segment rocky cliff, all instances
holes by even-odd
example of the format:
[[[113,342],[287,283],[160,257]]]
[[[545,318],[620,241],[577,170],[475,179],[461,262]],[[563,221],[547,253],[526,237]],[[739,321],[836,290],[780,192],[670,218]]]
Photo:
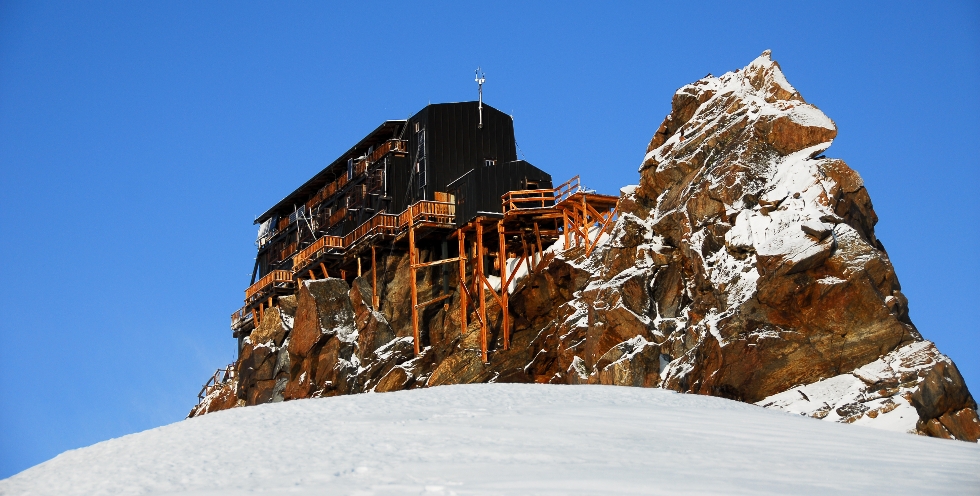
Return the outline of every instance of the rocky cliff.
[[[499,305],[488,299],[494,344],[488,365],[480,359],[476,319],[467,331],[460,333],[459,296],[423,314],[423,352],[414,356],[410,316],[407,256],[392,254],[378,274],[382,286],[381,308],[372,308],[368,275],[350,285],[338,278],[304,282],[295,296],[281,299],[247,340],[238,364],[238,381],[212,393],[190,416],[239,405],[374,391],[381,392],[457,383],[504,382],[592,383],[660,388],[729,398],[826,420],[862,424],[938,437],[976,441],[980,435],[976,404],[953,363],[920,335],[908,317],[907,302],[883,245],[873,233],[877,218],[860,176],[843,161],[822,156],[837,134],[835,123],[792,88],[768,51],[744,68],[716,77],[708,76],[676,91],[670,113],[655,132],[639,171],[639,185],[623,188],[616,223],[587,257],[579,247],[550,246],[540,269],[519,279],[510,300],[514,323],[510,350],[502,350]],[[439,269],[434,269],[420,278],[421,300],[430,294]]]

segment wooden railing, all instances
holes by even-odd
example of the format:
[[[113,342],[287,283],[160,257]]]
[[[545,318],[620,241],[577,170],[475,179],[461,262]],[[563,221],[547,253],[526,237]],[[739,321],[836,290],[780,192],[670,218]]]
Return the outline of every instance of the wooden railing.
[[[325,226],[321,226],[324,230],[335,225],[342,221],[346,217],[347,213],[347,208],[340,208],[329,217]]]
[[[419,201],[409,207],[399,215],[399,227],[406,227],[409,223],[410,218],[414,221],[419,221],[432,222],[444,224],[451,224],[455,222],[455,203],[430,201]]]
[[[555,188],[551,189],[540,189],[511,191],[502,195],[502,211],[506,213],[512,210],[543,208],[559,203],[581,189],[580,181],[580,177],[576,175],[569,180]]]
[[[363,223],[350,233],[343,238],[344,246],[349,247],[360,239],[373,231],[384,232],[391,234],[396,234],[400,227],[398,220],[398,216],[384,213],[379,213],[374,215],[371,219]]]
[[[389,140],[377,148],[368,158],[368,163],[374,163],[388,153],[392,151],[396,151],[407,152],[407,142],[403,140]]]
[[[354,176],[365,174],[369,166],[391,151],[400,151],[404,152],[407,148],[406,142],[398,140],[389,140],[377,149],[368,157],[355,163],[353,173]],[[317,192],[306,204],[307,210],[311,210],[314,206],[329,198],[346,185],[349,180],[346,174],[343,174],[334,181],[326,185]]]
[[[225,384],[235,379],[235,368],[234,364],[230,364],[223,369],[217,369],[215,372],[202,387],[198,395],[199,400],[199,404],[211,393]]]
[[[318,251],[329,248],[344,248],[344,238],[336,236],[323,236],[307,247],[299,251],[293,258],[293,273],[305,267],[306,264]]]
[[[381,145],[366,158],[359,161],[354,164],[353,175],[356,177],[366,173],[370,165],[374,163],[388,153],[394,151],[406,152],[407,148],[407,142],[403,140],[398,140],[392,139]],[[330,198],[347,184],[350,180],[346,173],[341,175],[335,180],[321,188],[318,192],[305,203],[306,211],[312,211],[313,207]],[[271,236],[284,230],[288,227],[290,223],[288,217],[284,217],[278,221],[274,231],[269,235]],[[329,223],[331,226],[334,222]]]
[[[246,303],[251,303],[251,299],[257,294],[261,292],[268,287],[274,284],[292,282],[292,272],[288,270],[275,270],[265,276],[245,290],[246,297],[245,299]]]
[[[231,314],[231,329],[237,329],[241,327],[250,320],[254,319],[253,311],[247,308],[248,307],[244,307]]]
[[[455,222],[455,204],[448,202],[421,201],[412,205],[399,215],[380,213],[376,214],[342,238],[334,236],[324,236],[318,239],[314,243],[300,251],[293,258],[293,273],[297,273],[305,269],[311,259],[316,258],[321,251],[328,248],[346,249],[362,238],[372,233],[397,234],[409,225],[409,216],[416,222],[431,222],[443,224],[451,224]]]

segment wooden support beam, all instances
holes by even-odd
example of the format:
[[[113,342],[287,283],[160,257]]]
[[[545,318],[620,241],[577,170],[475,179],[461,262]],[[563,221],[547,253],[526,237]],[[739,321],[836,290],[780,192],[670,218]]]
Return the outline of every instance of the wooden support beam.
[[[498,228],[499,244],[498,257],[500,264],[501,297],[503,341],[503,349],[508,351],[510,338],[509,329],[508,287],[507,268],[506,243],[503,225],[503,220],[498,221]]]
[[[378,296],[377,291],[377,273],[376,258],[375,247],[376,246],[372,245],[371,250],[372,290],[372,305],[375,310],[377,310],[379,306]]]
[[[481,352],[481,356],[484,363],[488,363],[487,325],[485,291],[485,285],[480,283],[478,287],[479,309],[479,313],[481,321],[481,332],[480,336]],[[485,282],[484,271],[483,228],[481,219],[478,219],[476,225],[477,263],[477,273],[475,279]]]
[[[564,247],[565,251],[570,248],[569,225],[569,220],[567,212],[563,210],[562,212],[563,222]]]
[[[414,345],[414,353],[416,356],[420,354],[420,334],[418,324],[418,299],[416,277],[416,270],[415,266],[417,262],[416,258],[415,235],[414,224],[412,216],[409,216],[408,235],[409,239],[410,273],[411,302],[412,306],[412,325]]]
[[[461,328],[461,336],[465,335],[467,331],[468,299],[468,290],[466,286],[466,275],[465,268],[466,262],[465,239],[465,232],[459,229],[458,233],[459,255],[459,270],[460,306],[460,314],[459,316]]]
[[[481,281],[482,283],[481,287],[485,287],[489,291],[491,296],[497,301],[498,305],[502,305],[501,298],[497,293],[490,282],[485,276],[481,276]]]
[[[529,253],[527,244],[525,238],[522,236],[521,240],[523,249],[523,255],[526,259]],[[533,259],[530,259],[528,263],[528,269],[529,273],[534,273]]]
[[[357,258],[357,277],[361,277],[362,275],[362,268],[361,259],[359,255]]]
[[[329,275],[327,269],[324,264],[324,263],[320,262],[319,266],[323,272],[324,278],[329,278]]]
[[[459,262],[459,258],[449,258],[451,259],[438,260],[434,261],[415,264],[414,266],[416,269],[428,267],[442,264]]]
[[[316,277],[313,271],[311,270],[308,271],[311,280],[316,280]]]
[[[526,255],[527,254],[523,255],[515,266],[514,270],[509,277],[506,282],[508,288],[514,279],[519,270],[521,266],[526,260]],[[502,278],[503,280],[503,273]]]
[[[618,210],[618,204],[613,210],[609,212],[608,216],[602,224],[600,229],[598,232],[596,239],[591,248],[587,248],[585,255],[588,256],[598,243],[599,239],[606,229]]]
[[[423,308],[429,305],[446,299],[453,295],[447,294],[429,300],[422,303],[419,303],[415,306],[418,308]]]
[[[539,227],[537,221],[534,224],[534,229],[536,240],[539,258],[535,267],[537,268],[543,260],[543,249],[541,240]]]

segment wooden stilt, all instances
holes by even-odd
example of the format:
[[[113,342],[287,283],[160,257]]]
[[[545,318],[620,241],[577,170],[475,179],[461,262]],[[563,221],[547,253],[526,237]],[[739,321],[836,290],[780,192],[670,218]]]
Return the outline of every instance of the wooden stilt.
[[[263,305],[261,302],[258,309],[258,315],[259,319],[256,323],[256,327],[260,324],[263,318]]]
[[[313,271],[311,270],[308,271],[311,280],[316,280],[316,277]]]
[[[414,344],[414,352],[416,356],[420,353],[420,335],[418,323],[418,300],[416,278],[416,254],[414,225],[412,216],[409,216],[408,237],[409,237],[410,275],[411,300],[412,310],[412,325]]]
[[[346,282],[347,277],[346,276],[346,271],[342,269],[340,270],[341,278],[344,279]]]
[[[459,270],[460,315],[461,335],[465,335],[467,331],[468,301],[466,286],[466,268],[465,233],[459,229],[459,262],[458,266]]]
[[[522,233],[521,241],[522,241],[523,255],[526,259],[528,255],[528,247],[525,239]],[[529,273],[534,273],[533,258],[529,262],[528,269]]]
[[[324,278],[329,278],[329,275],[327,269],[323,263],[321,262],[319,265],[323,273]]]
[[[569,219],[566,211],[562,210],[563,222],[564,250],[570,249],[569,224]]]
[[[371,253],[372,289],[372,306],[377,310],[379,306],[378,296],[377,291],[377,272],[376,259],[375,246],[372,245],[371,249]]]
[[[510,338],[509,327],[508,288],[507,265],[506,242],[503,221],[498,219],[498,232],[499,242],[498,257],[500,268],[500,278],[501,284],[500,291],[500,295],[502,311],[502,317],[503,349],[508,351]]]
[[[543,250],[539,227],[538,222],[534,222],[534,230],[536,239],[537,247],[537,251],[539,255],[539,259],[536,265],[540,264],[543,257]]]
[[[357,258],[357,277],[361,277],[362,275],[362,268],[361,259],[359,255]]]
[[[483,362],[488,364],[487,322],[485,293],[485,284],[482,283],[485,278],[484,267],[483,230],[482,219],[477,219],[476,224],[477,264],[477,280],[478,286],[479,314],[481,318],[481,333],[480,338],[482,358]]]

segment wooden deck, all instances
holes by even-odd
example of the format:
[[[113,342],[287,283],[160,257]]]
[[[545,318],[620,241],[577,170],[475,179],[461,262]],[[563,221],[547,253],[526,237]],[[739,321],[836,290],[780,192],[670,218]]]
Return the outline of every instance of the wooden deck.
[[[461,304],[465,307],[472,304],[481,328],[480,342],[482,358],[488,361],[489,331],[485,296],[488,291],[504,311],[502,326],[504,349],[509,348],[508,287],[522,264],[533,273],[540,269],[546,247],[563,237],[565,249],[582,248],[588,256],[617,216],[619,197],[589,192],[581,188],[580,177],[576,176],[555,188],[512,191],[501,196],[502,216],[483,216],[457,228],[455,203],[451,201],[419,201],[397,215],[378,213],[343,237],[323,236],[293,255],[292,270],[277,270],[265,276],[246,290],[245,306],[232,315],[232,329],[241,332],[261,322],[264,310],[272,306],[277,291],[288,291],[302,280],[328,277],[329,259],[337,262],[348,256],[356,257],[357,275],[361,275],[362,251],[370,247],[370,271],[375,268],[378,239],[408,241],[411,273],[430,266],[457,263]],[[441,233],[448,239],[457,239],[460,256],[442,260],[420,262],[416,245],[421,235]],[[420,348],[418,321],[419,309],[451,298],[451,293],[419,303],[416,288],[412,283],[413,331],[417,353]],[[496,253],[502,286],[494,290],[487,277],[492,268],[483,266],[484,257],[469,254],[468,245],[476,253]],[[513,257],[520,261],[511,274],[507,274],[506,265],[498,262]],[[377,281],[372,277],[372,302],[378,307]],[[465,333],[467,312],[462,313],[461,326]],[[333,276],[348,277],[343,269]]]

